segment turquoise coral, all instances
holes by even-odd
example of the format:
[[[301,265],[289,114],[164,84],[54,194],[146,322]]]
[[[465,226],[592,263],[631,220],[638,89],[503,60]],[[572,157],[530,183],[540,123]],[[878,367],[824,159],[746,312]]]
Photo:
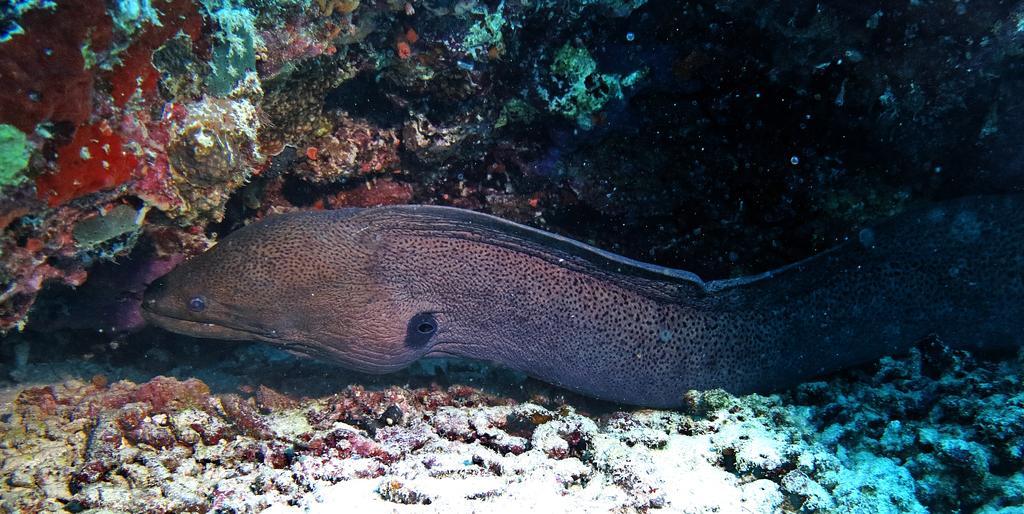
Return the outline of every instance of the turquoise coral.
[[[160,25],[160,15],[149,0],[116,0],[114,8],[110,10],[111,17],[116,27],[125,34],[130,35],[140,30],[145,24],[156,25]]]
[[[206,85],[214,96],[227,96],[248,72],[256,70],[256,48],[259,42],[259,37],[255,32],[255,16],[248,8],[232,6],[229,1],[220,6],[210,2],[207,6],[210,18],[216,21],[221,30],[214,34],[210,71],[210,75],[206,78]]]
[[[566,43],[557,52],[550,68],[559,85],[559,94],[553,95],[544,89],[540,90],[541,97],[548,100],[548,110],[574,120],[583,128],[590,128],[592,124],[591,116],[599,111],[612,99],[621,99],[623,95],[623,88],[632,86],[645,74],[640,70],[623,77],[616,74],[599,73],[597,63],[586,49]]]
[[[499,55],[504,52],[504,42],[502,30],[506,23],[503,13],[504,3],[502,3],[492,12],[484,11],[482,19],[471,26],[461,45],[472,58],[479,61],[487,59],[492,48]]]

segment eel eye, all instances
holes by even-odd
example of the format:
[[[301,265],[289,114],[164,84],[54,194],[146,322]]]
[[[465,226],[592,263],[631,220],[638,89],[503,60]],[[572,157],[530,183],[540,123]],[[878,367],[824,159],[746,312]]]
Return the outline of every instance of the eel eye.
[[[206,307],[206,303],[205,299],[201,296],[197,296],[190,299],[188,303],[188,309],[194,312],[199,312],[203,311]]]
[[[438,327],[438,322],[433,313],[429,312],[421,312],[410,319],[407,325],[405,343],[408,347],[418,348],[422,347],[428,343],[437,331]]]

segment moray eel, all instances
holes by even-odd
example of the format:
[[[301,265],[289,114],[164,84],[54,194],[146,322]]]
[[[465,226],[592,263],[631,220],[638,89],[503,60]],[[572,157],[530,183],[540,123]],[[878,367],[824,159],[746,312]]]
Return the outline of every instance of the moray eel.
[[[189,260],[150,286],[143,298],[143,314],[152,323],[178,333],[205,338],[258,340],[364,372],[383,373],[399,370],[423,356],[455,356],[488,360],[586,395],[629,404],[660,407],[680,406],[686,390],[720,388],[736,393],[773,391],[855,364],[908,350],[917,340],[935,334],[954,347],[994,347],[1020,344],[1024,329],[1024,195],[960,199],[905,213],[809,259],[761,275],[707,282],[692,273],[641,263],[565,238],[480,213],[435,206],[399,206],[277,215],[234,232],[207,252]]]

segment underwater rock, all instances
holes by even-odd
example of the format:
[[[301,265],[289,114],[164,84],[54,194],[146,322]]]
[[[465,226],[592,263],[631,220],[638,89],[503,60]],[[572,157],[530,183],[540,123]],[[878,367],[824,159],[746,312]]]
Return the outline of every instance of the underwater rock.
[[[325,112],[325,100],[329,92],[357,74],[358,66],[338,56],[319,56],[294,64],[289,70],[283,71],[262,83],[264,95],[259,109],[269,118],[260,134],[260,141],[265,153],[271,156],[281,152],[286,145],[293,145],[304,149],[310,141],[330,134],[333,130],[333,124]]]
[[[72,229],[72,234],[78,247],[84,251],[90,252],[102,258],[112,258],[133,247],[140,231],[142,223],[146,213],[146,209],[138,210],[126,204],[121,204],[114,207],[107,212],[102,212],[95,216],[83,218],[77,221]]]
[[[881,468],[877,474],[893,477],[910,484],[916,481],[916,501],[933,511],[977,509],[1006,484],[1020,464],[1019,438],[1024,431],[1024,425],[1016,423],[1014,402],[1005,403],[1022,385],[1019,372],[1020,360],[981,365],[970,354],[928,343],[905,359],[883,358],[871,376],[857,375],[864,383],[854,381],[823,390],[828,393],[817,400],[819,440],[829,446],[841,446],[865,462],[874,460]],[[819,385],[798,387],[795,398],[798,403],[807,402],[806,390]]]
[[[402,128],[402,141],[403,149],[414,154],[422,163],[429,165],[442,165],[456,159],[481,160],[485,149],[480,147],[481,136],[490,132],[490,125],[479,120],[467,119],[463,117],[450,124],[442,125],[436,124],[425,116],[419,115],[407,121]]]

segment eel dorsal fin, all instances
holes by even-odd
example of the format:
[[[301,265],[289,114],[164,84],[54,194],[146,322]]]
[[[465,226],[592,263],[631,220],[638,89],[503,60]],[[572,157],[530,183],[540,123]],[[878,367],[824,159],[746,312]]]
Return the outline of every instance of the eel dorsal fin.
[[[449,207],[424,205],[400,205],[365,211],[364,215],[375,226],[383,229],[427,233],[437,233],[439,237],[451,238],[456,237],[513,249],[570,269],[600,274],[611,281],[629,281],[629,287],[639,287],[668,301],[678,301],[681,295],[690,299],[702,298],[708,295],[708,283],[692,272],[641,262],[565,237],[482,213]]]

